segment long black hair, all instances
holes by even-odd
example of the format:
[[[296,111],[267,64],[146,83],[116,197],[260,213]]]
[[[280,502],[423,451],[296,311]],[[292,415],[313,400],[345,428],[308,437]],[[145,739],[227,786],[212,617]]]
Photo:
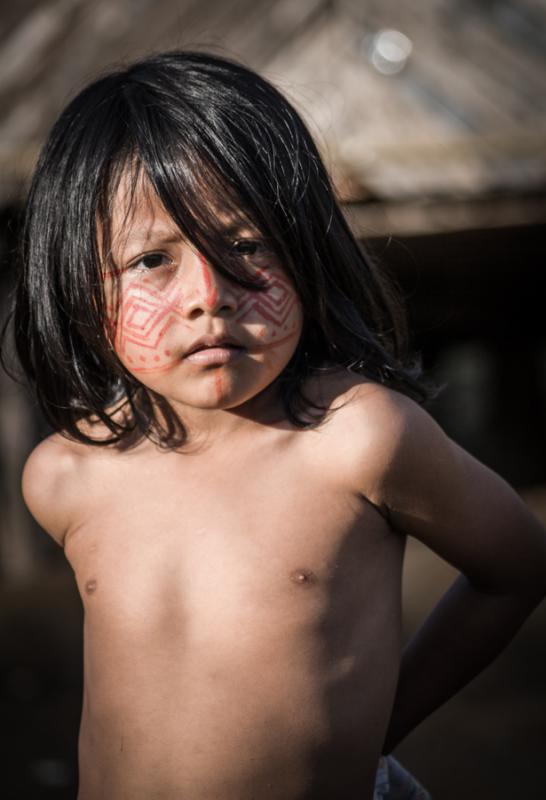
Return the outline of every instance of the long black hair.
[[[312,138],[295,110],[271,84],[240,64],[202,52],[171,52],[152,56],[100,78],[75,97],[58,119],[41,153],[30,190],[22,234],[21,269],[13,311],[13,334],[17,356],[51,427],[79,440],[95,444],[128,443],[146,436],[170,448],[184,442],[184,425],[164,402],[127,371],[113,352],[109,338],[100,253],[110,253],[111,201],[122,175],[131,174],[134,186],[143,175],[179,229],[225,277],[257,291],[261,289],[234,256],[226,257],[225,236],[219,216],[211,213],[211,203],[249,222],[271,241],[274,252],[291,277],[303,306],[304,328],[294,356],[278,379],[287,417],[299,427],[319,422],[322,414],[308,415],[310,403],[304,392],[305,379],[317,370],[346,368],[422,401],[428,394],[417,367],[409,360],[403,311],[390,284],[351,234]],[[81,419],[102,421],[111,434],[98,440],[82,429]]]

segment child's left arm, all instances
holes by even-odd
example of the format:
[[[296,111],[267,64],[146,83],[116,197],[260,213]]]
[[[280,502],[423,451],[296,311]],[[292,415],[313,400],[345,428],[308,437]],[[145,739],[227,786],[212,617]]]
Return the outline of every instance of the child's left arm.
[[[423,719],[466,684],[498,655],[546,593],[546,535],[542,527],[507,483],[449,439],[426,412],[406,398],[380,389],[371,406],[371,417],[374,424],[372,465],[364,468],[373,490],[366,492],[369,499],[388,510],[393,528],[416,537],[462,572],[403,652],[398,688],[383,752],[388,752]]]

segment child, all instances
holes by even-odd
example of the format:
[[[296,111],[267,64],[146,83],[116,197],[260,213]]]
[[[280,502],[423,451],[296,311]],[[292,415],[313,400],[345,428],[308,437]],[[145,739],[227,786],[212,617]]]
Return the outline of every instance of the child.
[[[274,800],[363,800],[429,796],[388,754],[403,737],[491,661],[512,637],[546,590],[546,539],[539,525],[508,485],[448,439],[418,404],[428,394],[405,354],[404,335],[394,301],[376,268],[360,250],[343,219],[319,156],[299,116],[271,85],[243,67],[210,55],[187,52],[158,55],[104,77],[83,91],[60,116],[44,149],[31,188],[23,237],[23,267],[13,314],[17,354],[55,433],[36,448],[24,469],[23,492],[32,514],[65,550],[85,606],[84,659],[85,685],[80,736],[80,800]],[[462,572],[400,658],[400,590],[404,543],[407,534],[419,538]]]

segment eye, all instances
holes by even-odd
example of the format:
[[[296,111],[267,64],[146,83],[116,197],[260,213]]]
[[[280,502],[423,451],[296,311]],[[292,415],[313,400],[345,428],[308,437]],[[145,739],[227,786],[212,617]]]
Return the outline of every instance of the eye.
[[[159,252],[150,252],[142,255],[135,261],[130,264],[130,269],[139,269],[149,271],[156,269],[163,266],[172,266],[173,263],[171,258],[164,254]]]
[[[265,254],[269,249],[262,240],[256,239],[245,238],[234,241],[232,246],[232,250],[236,255],[245,257],[246,256],[253,256]]]

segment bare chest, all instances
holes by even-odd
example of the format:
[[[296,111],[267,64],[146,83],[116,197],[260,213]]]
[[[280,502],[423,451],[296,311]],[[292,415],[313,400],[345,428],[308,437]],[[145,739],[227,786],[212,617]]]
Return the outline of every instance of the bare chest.
[[[99,503],[67,543],[67,554],[74,569],[88,619],[127,630],[177,624],[189,635],[192,630],[232,630],[238,626],[271,630],[272,621],[305,625],[319,618],[333,597],[355,605],[373,591],[378,574],[384,577],[390,564],[394,587],[399,576],[400,546],[380,515],[366,501],[352,494],[321,466],[298,459],[278,457],[214,470],[192,469],[191,460],[176,468],[152,471],[144,476],[134,473],[120,474],[119,483],[125,482],[124,491],[105,492],[103,505]]]
[[[85,652],[86,698],[82,726],[82,750],[110,765],[111,752],[96,754],[96,741],[117,741],[124,754],[135,754],[129,771],[141,781],[169,752],[176,767],[167,779],[178,786],[183,777],[194,786],[209,786],[201,796],[219,796],[230,781],[237,787],[232,796],[251,796],[248,787],[260,785],[260,797],[284,775],[291,788],[274,796],[295,796],[310,750],[329,736],[328,705],[347,704],[337,739],[363,739],[371,718],[379,721],[377,742],[370,743],[372,772],[396,673],[400,571],[403,546],[371,504],[352,494],[317,460],[295,459],[288,455],[259,459],[219,470],[163,469],[142,476],[118,475],[127,482],[123,505],[115,491],[76,529],[66,545],[85,607]],[[359,696],[360,704],[356,722],[346,698]],[[339,686],[340,703],[332,697]],[[377,662],[391,666],[377,670]]]

